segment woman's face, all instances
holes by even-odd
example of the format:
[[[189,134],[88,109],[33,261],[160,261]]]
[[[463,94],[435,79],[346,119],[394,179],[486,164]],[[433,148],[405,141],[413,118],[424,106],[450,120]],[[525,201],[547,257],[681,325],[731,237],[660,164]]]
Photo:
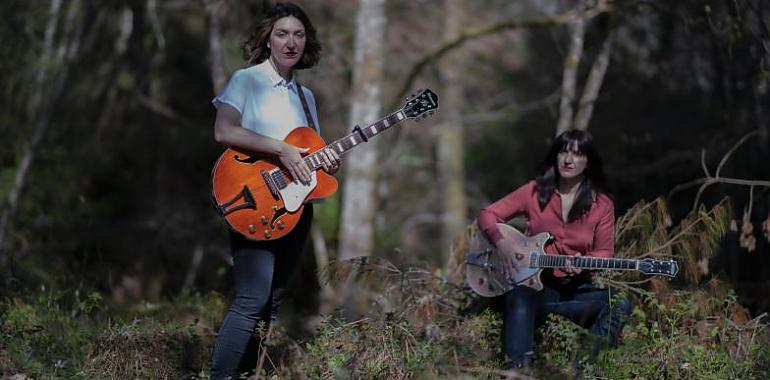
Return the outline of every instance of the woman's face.
[[[557,156],[557,165],[560,176],[565,179],[573,179],[582,175],[587,167],[588,160],[585,154],[581,153],[578,153],[577,142],[571,140]]]
[[[284,75],[288,74],[293,66],[297,64],[302,57],[304,51],[306,40],[305,28],[300,20],[292,16],[288,16],[277,20],[274,24],[269,39],[270,59],[280,74]]]

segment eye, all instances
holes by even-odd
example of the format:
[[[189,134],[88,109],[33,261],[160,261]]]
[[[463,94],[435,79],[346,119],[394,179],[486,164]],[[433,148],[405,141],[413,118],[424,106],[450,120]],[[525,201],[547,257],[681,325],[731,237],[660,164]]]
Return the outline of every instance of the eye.
[[[301,32],[296,32],[295,35],[296,36],[300,38],[304,38],[306,35],[304,31],[299,31]]]

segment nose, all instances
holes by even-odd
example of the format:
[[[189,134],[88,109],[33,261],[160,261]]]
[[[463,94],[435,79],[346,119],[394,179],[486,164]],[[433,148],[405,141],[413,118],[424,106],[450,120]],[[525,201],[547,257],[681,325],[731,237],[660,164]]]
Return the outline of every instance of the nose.
[[[286,46],[290,49],[294,49],[296,46],[295,42],[295,38],[291,33],[288,38]]]

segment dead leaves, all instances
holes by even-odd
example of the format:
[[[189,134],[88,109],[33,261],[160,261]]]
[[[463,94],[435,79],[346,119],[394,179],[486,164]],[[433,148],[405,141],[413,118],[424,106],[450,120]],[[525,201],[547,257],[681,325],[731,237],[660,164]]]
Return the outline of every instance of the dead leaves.
[[[753,234],[754,229],[753,225],[750,220],[750,213],[748,208],[745,208],[743,213],[741,229],[739,239],[739,246],[746,249],[749,252],[754,252],[756,248],[756,239]]]

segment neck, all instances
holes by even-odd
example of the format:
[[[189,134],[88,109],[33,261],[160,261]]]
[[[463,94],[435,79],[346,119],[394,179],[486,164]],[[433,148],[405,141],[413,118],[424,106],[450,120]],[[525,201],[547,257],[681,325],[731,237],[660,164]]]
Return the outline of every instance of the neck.
[[[559,178],[558,188],[560,193],[565,194],[574,194],[577,190],[579,186],[583,179],[583,175],[573,178],[568,179],[564,178]]]
[[[291,68],[279,68],[279,67],[274,61],[272,56],[271,55],[268,59],[270,63],[277,73],[284,79],[288,82],[289,81],[290,81],[293,75],[293,69]]]
[[[534,268],[563,268],[567,267],[567,263],[576,268],[587,269],[616,269],[637,270],[639,260],[633,259],[609,258],[585,256],[579,256],[552,255],[537,253],[530,254],[530,266]]]

